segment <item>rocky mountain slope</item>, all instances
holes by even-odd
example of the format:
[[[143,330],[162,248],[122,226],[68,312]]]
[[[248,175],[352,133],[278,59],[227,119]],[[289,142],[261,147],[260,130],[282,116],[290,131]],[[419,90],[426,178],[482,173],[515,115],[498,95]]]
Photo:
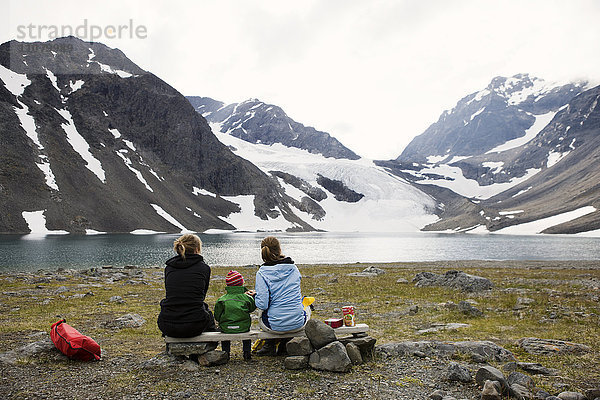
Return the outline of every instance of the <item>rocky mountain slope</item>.
[[[109,232],[127,232],[143,230],[174,232],[187,230],[236,229],[226,218],[241,211],[239,198],[252,203],[252,216],[260,221],[279,220],[286,229],[313,230],[312,226],[296,216],[273,180],[247,161],[235,155],[215,138],[206,122],[181,94],[157,77],[134,64],[119,50],[69,37],[45,43],[21,43],[13,41],[0,45],[0,232],[20,233]]]
[[[397,160],[377,162],[398,175],[413,182],[445,204],[442,220],[425,228],[431,230],[440,230],[515,233],[579,233],[600,229],[600,171],[597,166],[600,125],[598,121],[600,87],[588,89],[586,83],[574,83],[555,86],[525,75],[518,75],[511,78],[495,78],[487,88],[461,99],[453,110],[443,113],[439,120],[413,141]]]
[[[251,143],[259,143],[268,145],[279,143],[289,147],[307,150],[311,153],[339,159],[344,158],[354,160],[361,158],[327,133],[303,125],[290,118],[280,107],[262,102],[256,99],[250,99],[243,102],[226,105],[219,101],[207,97],[189,96],[188,99],[195,109],[205,117],[209,122],[220,124],[221,132],[226,133]]]

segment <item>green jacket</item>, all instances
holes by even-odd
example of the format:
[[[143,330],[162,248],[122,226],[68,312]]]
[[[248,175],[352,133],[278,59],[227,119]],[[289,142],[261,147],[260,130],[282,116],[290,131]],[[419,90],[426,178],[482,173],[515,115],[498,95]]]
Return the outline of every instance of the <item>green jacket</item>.
[[[244,293],[248,290],[243,286],[226,286],[227,293],[218,299],[214,309],[214,317],[219,322],[219,326],[224,333],[241,333],[250,331],[251,321],[250,313],[256,309],[254,298]]]

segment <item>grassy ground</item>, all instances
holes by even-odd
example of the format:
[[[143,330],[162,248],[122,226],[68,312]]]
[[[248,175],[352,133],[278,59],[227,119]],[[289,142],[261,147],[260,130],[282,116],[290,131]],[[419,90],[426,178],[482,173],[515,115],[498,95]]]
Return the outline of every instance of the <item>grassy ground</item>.
[[[491,340],[513,352],[520,361],[535,362],[560,371],[560,377],[535,378],[540,387],[549,387],[559,379],[575,391],[600,383],[600,293],[600,262],[501,262],[463,261],[461,262],[372,264],[385,270],[385,274],[371,278],[346,276],[351,272],[361,271],[370,264],[330,265],[301,265],[303,294],[316,297],[314,318],[323,319],[340,316],[337,310],[345,305],[355,305],[357,322],[370,324],[371,334],[381,343],[409,340]],[[103,348],[103,353],[115,357],[134,353],[147,360],[162,351],[164,346],[155,322],[164,293],[161,268],[143,269],[144,277],[134,276],[111,283],[106,283],[106,278],[64,274],[67,280],[45,279],[43,274],[0,274],[0,353],[35,340],[27,336],[38,331],[49,331],[50,325],[61,317],[82,332],[96,339]],[[417,288],[410,282],[417,272],[428,271],[443,273],[451,268],[491,279],[495,286],[493,292],[480,295],[439,288]],[[565,340],[588,345],[593,351],[583,355],[532,356],[523,351],[514,343],[523,336]],[[128,313],[138,313],[148,321],[141,328],[116,330],[104,327],[102,323]],[[216,299],[224,293],[224,277],[230,268],[213,267],[213,278],[207,300],[212,310]],[[462,300],[472,300],[484,313],[484,317],[469,317],[443,305],[449,301],[458,303]],[[419,334],[418,329],[449,322],[467,323],[469,327],[453,331]],[[115,390],[131,381],[131,372],[125,371],[114,376]],[[250,289],[254,284],[255,267],[239,267]],[[518,296],[533,299],[533,303],[520,310],[514,310]],[[120,296],[126,301],[122,304],[108,300],[113,296]],[[396,283],[399,278],[405,278],[410,283]],[[67,290],[61,293],[55,293],[63,285]]]

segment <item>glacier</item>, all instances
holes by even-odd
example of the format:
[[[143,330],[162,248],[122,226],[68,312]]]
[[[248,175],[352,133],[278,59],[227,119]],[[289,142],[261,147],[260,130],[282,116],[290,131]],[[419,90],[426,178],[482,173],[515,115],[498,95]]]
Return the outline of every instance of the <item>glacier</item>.
[[[365,196],[357,202],[353,203],[336,200],[332,194],[328,193],[328,197],[318,203],[327,213],[321,220],[312,219],[307,213],[294,209],[295,214],[315,228],[321,230],[337,232],[415,232],[439,219],[433,212],[436,206],[435,200],[402,179],[389,173],[383,168],[376,166],[373,161],[363,158],[356,160],[327,158],[319,154],[314,154],[302,149],[287,147],[278,143],[271,145],[249,143],[221,131],[222,123],[210,123],[212,131],[221,142],[233,149],[234,153],[251,162],[267,174],[271,171],[283,171],[304,180],[314,187],[321,187],[317,182],[319,174],[327,178],[343,182],[349,188]],[[228,200],[240,205],[241,211],[238,215],[232,214],[225,220],[240,229],[256,231],[258,227],[281,230],[295,227],[294,223],[278,218],[269,220],[270,224],[260,223],[254,215],[254,208],[250,198],[238,196]],[[288,196],[300,201],[306,194],[292,186],[279,181]]]

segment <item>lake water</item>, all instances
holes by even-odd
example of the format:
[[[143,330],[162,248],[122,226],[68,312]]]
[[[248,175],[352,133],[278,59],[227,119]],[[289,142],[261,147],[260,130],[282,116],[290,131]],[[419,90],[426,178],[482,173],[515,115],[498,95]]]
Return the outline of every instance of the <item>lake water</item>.
[[[384,233],[277,233],[284,253],[292,257],[297,264],[414,261],[470,260],[600,260],[600,238],[571,237],[567,236],[523,236],[425,233],[394,234]],[[147,266],[162,266],[165,260],[173,255],[172,243],[179,235],[158,234],[148,235],[111,234],[90,236],[76,235],[37,236],[31,235],[0,235],[0,270],[28,270],[66,268],[86,268],[110,265],[117,267],[126,265]],[[268,234],[244,233],[226,234],[200,234],[203,244],[203,254],[208,265],[237,266],[261,263],[260,254],[260,241]]]

